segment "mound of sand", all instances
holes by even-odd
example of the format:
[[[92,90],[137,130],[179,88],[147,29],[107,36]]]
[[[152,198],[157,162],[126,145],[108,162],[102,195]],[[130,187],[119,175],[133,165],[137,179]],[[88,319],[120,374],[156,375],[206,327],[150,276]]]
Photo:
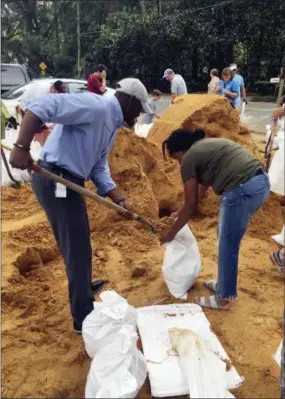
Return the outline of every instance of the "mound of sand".
[[[82,397],[89,365],[81,339],[72,333],[65,269],[47,221],[32,192],[29,184],[18,190],[8,187],[2,188],[2,396],[11,398],[22,397]],[[164,250],[159,243],[159,235],[168,229],[172,221],[165,217],[183,203],[183,189],[178,165],[172,161],[164,162],[160,149],[149,140],[137,137],[128,129],[121,129],[118,133],[114,149],[110,155],[110,165],[113,177],[124,194],[142,216],[152,219],[157,227],[157,234],[152,234],[146,226],[123,219],[110,209],[106,209],[88,198],[87,205],[90,223],[93,258],[93,277],[107,280],[106,288],[113,288],[135,306],[144,306],[156,303],[173,303],[162,278],[161,271]],[[208,312],[211,324],[240,373],[245,376],[246,382],[237,393],[239,397],[278,397],[278,369],[271,358],[280,342],[281,334],[282,282],[268,260],[268,253],[275,248],[269,236],[280,231],[283,222],[281,205],[277,196],[272,196],[254,218],[243,243],[240,259],[240,298],[236,307],[229,314]],[[206,130],[210,136],[220,132],[255,150],[255,146],[250,137],[239,124],[230,106],[221,98],[217,100],[232,121],[231,128],[219,129],[221,113],[210,122],[210,110],[216,109],[216,97],[196,96],[194,113],[187,96],[168,110],[152,131],[151,138],[158,143],[176,126],[189,122],[207,120]],[[211,191],[199,206],[199,215],[190,222],[191,229],[197,238],[203,262],[202,280],[216,275],[217,255],[216,233],[219,198]],[[200,281],[189,295],[189,303],[195,296],[206,294]],[[144,398],[151,397],[147,382],[138,397]],[[201,103],[200,109],[196,103],[199,99]],[[92,185],[88,182],[88,188],[93,189]],[[256,349],[253,357],[252,346]]]
[[[205,130],[207,137],[224,137],[240,143],[254,153],[258,154],[257,148],[252,141],[247,128],[240,123],[238,114],[231,106],[229,102],[223,97],[215,95],[201,94],[191,94],[182,96],[176,99],[175,103],[164,112],[161,119],[157,120],[149,132],[148,139],[153,142],[160,144],[170,135],[173,130],[180,128],[192,130],[196,128],[202,128]]]

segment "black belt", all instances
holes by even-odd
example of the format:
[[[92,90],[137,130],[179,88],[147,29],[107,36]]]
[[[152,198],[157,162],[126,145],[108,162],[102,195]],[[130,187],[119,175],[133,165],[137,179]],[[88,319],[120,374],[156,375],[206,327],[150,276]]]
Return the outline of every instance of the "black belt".
[[[55,174],[61,176],[66,179],[72,181],[72,182],[81,186],[84,186],[84,182],[85,180],[74,175],[65,169],[53,163],[48,162],[41,160],[39,160],[38,163],[39,165],[45,169],[46,169]]]

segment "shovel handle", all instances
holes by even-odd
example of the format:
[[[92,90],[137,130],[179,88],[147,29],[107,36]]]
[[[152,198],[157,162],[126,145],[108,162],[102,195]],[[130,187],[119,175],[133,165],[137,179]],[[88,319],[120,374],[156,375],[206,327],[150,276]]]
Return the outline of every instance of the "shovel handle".
[[[267,173],[269,170],[271,159],[273,147],[274,141],[275,135],[276,137],[276,133],[277,125],[275,121],[272,126],[272,128],[270,136],[268,142],[266,146],[265,153],[265,169]]]
[[[124,216],[129,212],[126,209],[112,202],[111,202],[95,193],[92,192],[64,178],[53,173],[37,164],[34,161],[29,167],[29,169],[44,176],[64,185],[72,190],[77,192],[82,195],[89,198],[106,207],[114,210]],[[154,233],[155,229],[152,223],[140,216],[134,213],[134,220],[142,223],[148,226]],[[10,151],[12,150],[12,147],[1,143],[2,147]]]
[[[125,215],[128,211],[124,208],[116,204],[111,202],[95,193],[92,192],[60,176],[55,174],[44,168],[34,163],[30,167],[31,170],[51,179],[59,183],[64,185],[72,190],[77,192],[111,209],[115,210],[122,215]]]

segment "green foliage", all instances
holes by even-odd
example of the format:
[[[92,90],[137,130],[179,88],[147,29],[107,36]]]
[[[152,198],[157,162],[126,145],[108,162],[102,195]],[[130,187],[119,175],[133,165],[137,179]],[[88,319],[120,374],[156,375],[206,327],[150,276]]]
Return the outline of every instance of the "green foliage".
[[[268,80],[279,73],[281,65],[285,64],[285,0],[210,0],[164,0],[80,0],[81,20],[81,60],[83,75],[87,76],[98,62],[108,66],[108,79],[114,82],[125,76],[134,76],[142,79],[149,88],[157,87],[168,90],[168,84],[161,80],[164,69],[170,67],[185,77],[190,90],[205,89],[209,76],[202,71],[213,68],[221,69],[233,62],[237,63],[249,83],[261,79]],[[2,61],[26,63],[36,72],[40,72],[38,65],[43,60],[48,66],[47,74],[51,75],[71,77],[77,75],[77,31],[76,0],[66,0],[42,1],[36,0],[3,0],[1,13],[2,17]]]

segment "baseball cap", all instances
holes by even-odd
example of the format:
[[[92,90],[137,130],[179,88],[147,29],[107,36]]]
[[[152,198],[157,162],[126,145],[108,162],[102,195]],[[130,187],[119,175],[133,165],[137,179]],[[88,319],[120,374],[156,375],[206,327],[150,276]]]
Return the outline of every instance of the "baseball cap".
[[[138,79],[134,78],[126,78],[117,83],[117,85],[116,90],[124,93],[134,97],[141,102],[142,110],[143,108],[144,113],[151,114],[153,114],[153,112],[149,106],[148,104],[148,100],[149,100],[147,91],[145,87],[142,82]]]
[[[233,63],[234,64],[231,64],[229,68],[233,71],[233,70],[237,70],[237,64]]]
[[[174,71],[173,70],[168,68],[168,70],[167,68],[164,72],[163,78],[164,78],[169,74],[174,74]]]

